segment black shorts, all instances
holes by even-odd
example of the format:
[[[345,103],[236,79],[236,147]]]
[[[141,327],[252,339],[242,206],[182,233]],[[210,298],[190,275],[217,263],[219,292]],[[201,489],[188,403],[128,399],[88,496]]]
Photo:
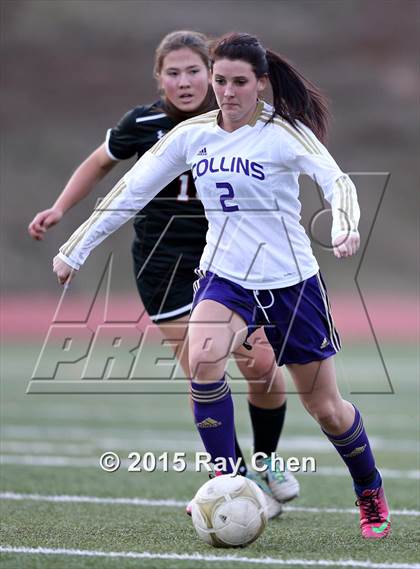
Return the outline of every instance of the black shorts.
[[[146,262],[146,258],[139,249],[138,241],[134,240],[132,251],[134,273],[137,287],[140,297],[147,312],[152,321],[158,324],[177,319],[190,313],[193,297],[193,282],[197,279],[194,270],[198,265],[200,256],[192,260],[190,255],[186,260],[182,254],[178,257],[165,257],[159,256]]]

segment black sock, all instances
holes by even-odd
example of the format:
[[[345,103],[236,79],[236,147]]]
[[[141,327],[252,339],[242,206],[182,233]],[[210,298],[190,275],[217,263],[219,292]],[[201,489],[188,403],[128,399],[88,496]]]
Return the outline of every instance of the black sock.
[[[357,486],[365,487],[368,487],[374,482],[378,479],[379,471],[375,468],[369,475],[363,478],[356,479],[355,477],[354,481]]]
[[[269,455],[276,450],[283,427],[286,410],[286,402],[280,407],[272,409],[266,409],[257,407],[248,401],[250,415],[253,429],[254,443],[254,453],[258,452],[262,452]]]
[[[237,439],[236,432],[235,433],[235,448],[236,458],[241,460],[239,468],[238,473],[243,476],[246,476],[247,472],[247,468],[244,456],[240,447]]]

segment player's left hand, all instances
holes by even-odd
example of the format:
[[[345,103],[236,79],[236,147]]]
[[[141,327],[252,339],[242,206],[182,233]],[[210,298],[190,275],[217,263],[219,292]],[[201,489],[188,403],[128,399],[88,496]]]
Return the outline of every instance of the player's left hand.
[[[338,258],[348,257],[355,254],[359,248],[360,244],[360,236],[358,231],[353,231],[348,233],[335,237],[332,243],[334,255]]]
[[[63,285],[69,284],[72,279],[74,275],[76,270],[63,261],[60,257],[56,256],[53,260],[53,271],[57,276],[58,282]]]

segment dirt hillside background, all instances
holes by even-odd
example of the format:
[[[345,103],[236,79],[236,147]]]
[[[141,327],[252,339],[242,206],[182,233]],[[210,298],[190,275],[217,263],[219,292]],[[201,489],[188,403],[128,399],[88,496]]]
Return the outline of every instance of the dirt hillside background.
[[[330,96],[334,118],[328,147],[345,171],[358,173],[353,178],[359,189],[363,218],[361,228],[365,243],[387,175],[390,179],[360,271],[361,286],[372,291],[403,293],[414,289],[417,271],[417,227],[419,179],[419,1],[409,0],[204,1],[1,0],[1,196],[2,287],[9,293],[58,293],[49,265],[58,247],[90,212],[97,197],[103,196],[130,165],[124,162],[100,187],[96,194],[74,209],[42,244],[31,241],[25,230],[35,212],[50,205],[77,164],[103,141],[107,128],[113,126],[123,113],[137,104],[154,101],[156,90],[152,75],[154,49],[165,32],[185,28],[196,29],[215,36],[233,29],[257,34],[265,45],[287,56]],[[75,292],[86,292],[94,287],[110,251],[116,252],[112,284],[114,291],[134,293],[129,248],[132,231],[129,224],[93,254],[74,285]],[[333,288],[352,289],[357,260],[339,264],[331,255],[314,246],[319,261]],[[304,224],[319,206],[313,186],[303,184]]]

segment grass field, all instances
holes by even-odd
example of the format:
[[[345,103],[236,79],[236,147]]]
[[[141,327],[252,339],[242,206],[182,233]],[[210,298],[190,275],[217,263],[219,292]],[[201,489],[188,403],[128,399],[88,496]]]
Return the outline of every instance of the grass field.
[[[221,567],[225,569],[252,566],[308,566],[394,568],[412,569],[419,566],[420,536],[419,389],[415,347],[384,346],[384,355],[395,393],[349,395],[350,391],[387,391],[388,385],[376,353],[365,347],[347,347],[337,364],[343,394],[360,406],[376,452],[377,462],[383,471],[393,516],[393,535],[383,542],[369,543],[360,538],[351,484],[339,459],[320,434],[316,425],[303,411],[295,394],[290,395],[286,424],[279,449],[283,456],[315,456],[318,472],[299,475],[302,495],[289,506],[281,517],[271,522],[259,540],[246,549],[218,550],[199,542],[183,507],[207,477],[204,472],[127,472],[127,458],[130,451],[162,453],[186,452],[188,461],[201,446],[194,429],[185,395],[25,395],[25,391],[40,349],[39,345],[8,345],[3,347],[2,400],[1,566],[5,569],[24,568],[169,568]],[[242,446],[249,454],[252,443],[245,395],[235,395],[237,428]],[[123,460],[121,468],[115,473],[106,473],[99,468],[99,456],[108,450],[117,452]]]

